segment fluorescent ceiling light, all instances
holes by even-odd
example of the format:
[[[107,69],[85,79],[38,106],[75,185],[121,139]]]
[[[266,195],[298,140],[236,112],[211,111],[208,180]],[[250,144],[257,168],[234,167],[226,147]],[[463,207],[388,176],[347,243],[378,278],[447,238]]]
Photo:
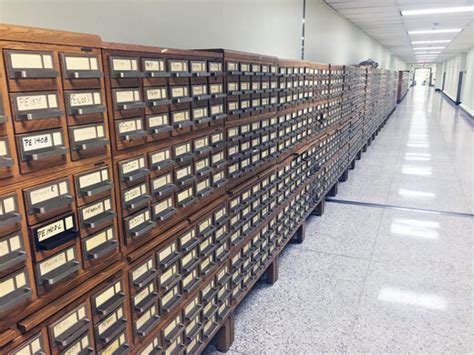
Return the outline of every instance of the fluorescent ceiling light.
[[[446,47],[437,46],[437,47],[435,46],[433,47],[421,47],[413,48],[413,50],[423,50],[438,49],[443,49]]]
[[[412,34],[427,34],[446,33],[455,33],[460,32],[463,30],[461,29],[434,29],[432,30],[424,30],[410,31],[407,33]]]
[[[470,12],[474,12],[474,6],[463,6],[459,7],[455,7],[439,8],[425,9],[413,10],[409,10],[401,11],[402,16],[424,15],[435,14],[455,13]]]
[[[440,51],[415,51],[415,54],[439,54],[442,52]]]
[[[415,44],[425,44],[442,43],[448,43],[452,41],[450,40],[426,40],[424,41],[413,41],[410,43]]]

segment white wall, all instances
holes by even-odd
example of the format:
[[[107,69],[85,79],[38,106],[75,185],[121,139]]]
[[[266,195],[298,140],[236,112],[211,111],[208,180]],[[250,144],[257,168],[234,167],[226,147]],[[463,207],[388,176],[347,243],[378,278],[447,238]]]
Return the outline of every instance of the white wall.
[[[303,0],[0,0],[0,22],[10,24],[98,34],[106,41],[180,48],[225,48],[277,56],[284,58],[301,58],[301,40]],[[307,0],[306,17],[306,59],[322,62],[341,64],[353,64],[369,58],[377,60],[382,68],[405,69],[405,63],[391,54],[377,42],[319,0]]]
[[[305,53],[305,59],[321,62],[328,62],[336,64],[356,64],[362,61],[370,58],[379,63],[379,67],[391,69],[405,69],[405,63],[399,58],[394,56],[374,39],[359,29],[346,19],[340,15],[321,0],[307,0],[306,18]]]
[[[302,0],[132,0],[0,0],[0,22],[4,23],[98,34],[106,41],[151,45],[164,47],[187,48],[225,48],[298,59],[301,52],[301,36]]]
[[[459,76],[459,72],[465,70],[466,56],[467,54],[463,53],[456,56],[444,62],[443,67],[443,71],[446,72],[446,76],[444,89],[444,93],[449,96],[452,100],[456,100],[458,86]]]
[[[465,75],[463,81],[462,100],[461,106],[474,117],[474,47],[468,51],[466,56]]]

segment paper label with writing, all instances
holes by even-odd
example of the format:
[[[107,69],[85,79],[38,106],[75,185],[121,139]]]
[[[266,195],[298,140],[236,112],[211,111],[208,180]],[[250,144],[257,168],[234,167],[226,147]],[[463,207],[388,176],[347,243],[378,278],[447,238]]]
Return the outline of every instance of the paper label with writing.
[[[154,59],[148,59],[144,60],[144,70],[147,72],[160,71],[164,71],[165,69],[165,65],[164,60]]]
[[[142,123],[141,119],[131,119],[129,120],[123,120],[118,123],[119,133],[125,133],[135,131],[142,129]]]
[[[40,263],[39,265],[40,275],[44,275],[54,270],[70,261],[72,261],[75,257],[74,247],[62,252]]]
[[[89,251],[105,243],[109,240],[110,240],[114,239],[113,228],[111,227],[98,233],[92,236],[85,240],[86,250]]]
[[[138,66],[137,59],[129,58],[113,58],[112,60],[112,64],[113,70],[118,71],[128,71],[137,70]]]

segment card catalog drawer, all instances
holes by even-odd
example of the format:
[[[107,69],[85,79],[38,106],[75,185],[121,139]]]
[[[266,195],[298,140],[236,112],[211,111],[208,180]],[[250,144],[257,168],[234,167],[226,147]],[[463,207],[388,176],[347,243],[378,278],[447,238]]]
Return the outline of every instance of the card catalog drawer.
[[[144,286],[141,290],[131,297],[132,301],[132,305],[134,314],[139,315],[143,314],[146,310],[153,306],[158,306],[158,295],[157,288],[155,282],[150,282]]]
[[[193,166],[194,165],[190,164],[189,165],[179,166],[181,167],[176,167],[174,171],[174,181],[178,187],[178,188],[182,189],[188,187],[194,183],[195,179],[194,175],[193,174]]]
[[[94,323],[96,323],[112,313],[119,307],[123,305],[125,301],[125,293],[123,287],[123,283],[121,278],[114,278],[113,280],[107,281],[102,289],[91,296],[92,311],[94,319]]]
[[[156,280],[157,270],[155,264],[154,257],[151,256],[146,258],[147,259],[141,262],[129,272],[130,286],[134,288],[135,290],[139,290],[146,286],[147,284]]]
[[[181,279],[181,275],[179,272],[179,267],[177,261],[176,263],[170,266],[166,271],[162,271],[162,273],[160,274],[158,279],[160,291],[164,293],[168,291],[178,283]]]
[[[112,89],[113,108],[119,116],[114,118],[127,117],[137,115],[141,115],[145,106],[142,96],[140,88],[130,88],[128,89]]]
[[[179,190],[175,193],[176,197],[176,201],[177,207],[182,208],[188,207],[189,206],[195,203],[197,200],[194,195],[194,185],[189,187],[182,190]]]
[[[171,195],[175,192],[177,188],[173,181],[173,172],[168,172],[157,176],[158,177],[151,178],[151,188],[153,196],[157,199],[160,200]]]
[[[76,201],[79,206],[95,200],[99,198],[107,196],[111,193],[113,185],[110,172],[108,167],[101,167],[103,168],[91,170],[85,173],[74,176],[74,183],[75,187]]]
[[[213,221],[214,225],[219,226],[224,226],[224,225],[228,220],[227,211],[226,207],[222,207],[220,208],[214,212],[213,217]],[[217,239],[217,234],[216,237]]]
[[[85,334],[89,332],[91,328],[91,316],[88,303],[83,303],[50,325],[48,326],[48,330],[51,346],[56,349],[64,349],[70,346]]]
[[[170,74],[167,70],[166,66],[165,59],[159,58],[141,58],[142,64],[143,77],[153,79],[166,78],[170,76]]]
[[[35,335],[24,343],[17,347],[12,350],[7,354],[12,355],[40,355],[47,354],[49,351],[48,342],[46,338],[46,330],[44,329],[39,332],[39,333]]]
[[[186,274],[190,273],[194,270],[196,270],[200,260],[198,252],[196,248],[192,248],[189,252],[185,253],[183,250],[184,255],[180,258],[180,267],[181,273]],[[195,245],[197,245],[198,239],[196,239],[196,241]],[[192,239],[189,243],[194,242]]]
[[[176,340],[180,339],[184,331],[184,327],[182,317],[179,313],[175,318],[171,320],[163,327],[161,331],[164,342],[169,348]]]
[[[198,160],[194,162],[194,170],[195,174],[198,178],[202,178],[208,176],[212,172],[212,168],[211,166],[209,157],[206,157],[206,158]]]
[[[152,205],[153,219],[154,221],[163,223],[172,217],[176,215],[176,204],[174,200],[174,195],[170,195],[172,196],[166,197]]]
[[[163,270],[168,268],[177,262],[180,256],[178,249],[178,242],[179,241],[175,240],[170,242],[166,245],[160,248],[157,252],[157,259],[158,267]]]
[[[12,232],[20,228],[21,218],[19,211],[18,201],[16,193],[9,194],[0,196],[0,236],[2,236]]]
[[[226,161],[224,150],[222,150],[211,154],[210,159],[211,164],[212,168],[213,168],[217,170],[225,168],[225,167],[227,164],[227,159]]]
[[[224,169],[222,169],[222,170],[214,172],[212,175],[211,182],[212,180],[212,186],[215,188],[219,188],[225,185],[227,182],[226,174]]]
[[[212,99],[221,99],[226,97],[227,95],[228,94],[224,93],[224,89],[223,82],[221,81],[214,81],[209,83],[209,92],[211,96]]]
[[[192,228],[184,234],[179,237],[178,236],[179,250],[184,253],[185,253],[195,248],[199,242],[199,238],[197,238],[195,228]],[[183,261],[181,261],[182,266],[183,265]]]
[[[140,211],[125,218],[124,219],[125,237],[135,239],[140,238],[146,235],[156,226],[156,222],[151,219],[151,213],[149,207]]]
[[[136,117],[134,118],[124,119],[115,121],[115,129],[117,144],[117,149],[122,149],[135,146],[140,145],[145,143],[147,138],[147,132],[144,125],[144,119],[141,117]]]
[[[156,328],[160,320],[157,303],[146,310],[138,317],[134,323],[134,329],[135,337],[140,337],[142,338],[146,336]]]
[[[14,119],[17,123],[15,124],[16,130],[20,132],[24,131],[58,127],[60,126],[60,119],[63,114],[59,101],[58,93],[55,90],[50,92],[17,93],[11,94],[12,114]],[[37,121],[37,123],[33,123],[32,121]]]
[[[190,63],[191,73],[193,77],[206,77],[210,76],[210,74],[207,69],[207,62],[203,60],[191,60]]]
[[[127,332],[125,329],[124,331],[120,332],[119,335],[112,339],[110,343],[105,346],[102,350],[98,351],[99,355],[122,354],[127,354],[131,351],[129,351],[130,347]]]
[[[147,179],[149,172],[150,172],[147,166],[145,155],[138,155],[138,156],[125,160],[118,162],[119,176],[122,187],[127,186],[130,184],[134,184],[143,180]]]
[[[178,283],[177,285],[167,292],[159,299],[161,313],[164,315],[169,313],[174,307],[178,305],[182,297],[181,295],[180,286]]]
[[[208,92],[208,87],[206,82],[205,81],[201,83],[193,83],[191,86],[191,95],[193,99],[193,100],[197,101],[202,100],[206,100],[210,99],[211,95]]]
[[[29,277],[28,272],[26,268],[18,271],[5,277],[0,279],[0,314],[4,314],[8,311],[12,310],[17,307],[27,302],[31,299],[32,295],[31,287],[29,283]]]
[[[25,208],[28,215],[28,220],[30,224],[44,220],[58,214],[71,210],[74,199],[70,185],[69,177],[64,179],[56,180],[24,190]]]
[[[132,57],[128,57],[111,56],[109,59],[110,74],[113,79],[117,79],[140,78],[142,75],[139,66],[139,59]]]
[[[78,212],[81,231],[81,236],[85,236],[97,230],[106,226],[113,223],[115,217],[115,213],[113,209],[113,202],[111,197],[107,197],[107,198],[91,203],[80,208]]]
[[[20,91],[32,90],[41,88],[44,89],[52,89],[57,86],[56,79],[59,75],[57,61],[54,53],[50,51],[37,51],[15,50],[4,50],[7,76],[10,85],[13,90]]]
[[[102,70],[100,54],[64,53],[60,53],[63,83],[65,89],[90,88],[99,88],[101,85],[101,78],[104,76]]]
[[[64,139],[63,131],[59,129],[57,130],[49,130],[31,134],[23,134],[17,136],[17,149],[19,153],[19,157],[22,163],[20,168],[21,168],[22,173],[25,173],[65,163],[66,161],[67,150]]]
[[[213,254],[212,254],[202,259],[202,260],[199,265],[200,274],[204,276],[209,274],[214,267],[216,263],[215,264],[215,259]]]
[[[112,225],[104,229],[81,240],[82,246],[83,260],[87,267],[92,265],[94,263],[98,262],[102,259],[104,259],[113,254],[118,253],[119,249],[119,245],[118,238],[117,234],[115,230],[115,226]]]
[[[170,73],[172,77],[189,77],[192,75],[189,71],[189,64],[187,60],[169,59],[168,61],[167,59],[168,70]]]
[[[11,177],[13,175],[13,171],[14,161],[11,156],[8,137],[0,137],[0,179]]]
[[[163,172],[168,172],[172,170],[176,163],[171,156],[171,152],[170,148],[166,148],[148,153],[148,157],[149,163],[150,168],[160,174]]]
[[[144,94],[146,106],[152,108],[159,108],[171,104],[172,100],[168,96],[168,91],[167,86],[163,85],[164,86],[150,87],[144,87]]]
[[[36,281],[39,292],[41,294],[60,283],[67,280],[71,280],[80,269],[80,265],[76,248],[73,246],[65,250],[61,251],[54,255],[40,262],[35,263]]]
[[[90,332],[86,333],[85,333],[79,338],[69,346],[64,349],[62,353],[63,354],[89,354],[94,352],[94,349]]]
[[[104,114],[106,110],[105,102],[99,89],[96,90],[66,91],[64,92],[64,96],[68,120],[68,124],[71,125],[81,124],[95,122],[104,122]]]
[[[94,328],[95,337],[96,341],[96,347],[101,348],[108,344],[112,342],[116,337],[124,332],[126,328],[127,320],[125,314],[125,310],[124,306],[120,306],[116,310],[104,319],[101,323],[97,324]]]
[[[195,185],[196,195],[199,198],[203,198],[211,194],[214,190],[212,186],[211,177],[207,177],[201,180],[197,181],[196,181]]]
[[[3,275],[21,266],[25,263],[26,259],[26,255],[23,238],[21,231],[19,231],[0,238],[0,275]]]
[[[133,186],[126,189],[121,192],[121,196],[122,208],[126,213],[130,213],[144,207],[149,207],[151,199],[147,182],[146,181]]]
[[[149,135],[149,140],[163,139],[169,137],[173,127],[170,123],[170,119],[167,111],[162,113],[147,115],[145,118],[146,129]]]
[[[172,146],[172,150],[173,154],[173,158],[177,164],[181,164],[190,163],[192,160],[194,156],[192,147],[191,142],[186,142],[181,144]]]
[[[173,128],[178,129],[189,127],[194,125],[194,123],[192,119],[191,113],[189,109],[185,110],[178,110],[170,112],[171,122]]]
[[[106,135],[106,131],[103,124],[94,124],[90,125],[86,125],[69,127],[69,132],[71,155],[71,160],[77,160],[94,156],[102,156],[106,154],[109,141]]]
[[[30,227],[30,235],[32,239],[34,250],[39,251],[55,251],[59,247],[72,244],[70,242],[79,236],[79,232],[76,223],[74,213],[70,213],[44,222],[41,224],[34,227]]]
[[[208,126],[208,122],[210,122],[211,118],[209,113],[209,109],[207,105],[207,104],[203,106],[193,106],[191,110],[192,118],[193,122],[197,125],[201,125],[197,127],[199,128],[204,128]]]
[[[142,355],[146,355],[161,354],[163,353],[163,349],[161,337],[161,334],[159,334],[153,338],[149,343],[149,344],[145,346],[142,350],[137,352],[137,354]]]

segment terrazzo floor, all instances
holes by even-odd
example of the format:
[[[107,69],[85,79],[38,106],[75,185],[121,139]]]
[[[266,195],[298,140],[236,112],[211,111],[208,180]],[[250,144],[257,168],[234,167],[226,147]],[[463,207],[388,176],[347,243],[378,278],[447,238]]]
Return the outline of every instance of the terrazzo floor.
[[[336,202],[327,202],[323,217],[310,217],[307,222],[306,239],[302,245],[289,244],[280,258],[280,277],[273,287],[259,282],[238,308],[235,317],[235,340],[228,354],[381,353],[474,353],[474,286],[473,277],[474,255],[474,147],[473,122],[439,93],[425,87],[416,87],[412,89],[351,173],[347,182],[340,184]],[[218,354],[214,347],[209,346],[205,353]],[[364,205],[350,204],[346,201],[364,202]],[[387,206],[405,207],[400,209]]]

